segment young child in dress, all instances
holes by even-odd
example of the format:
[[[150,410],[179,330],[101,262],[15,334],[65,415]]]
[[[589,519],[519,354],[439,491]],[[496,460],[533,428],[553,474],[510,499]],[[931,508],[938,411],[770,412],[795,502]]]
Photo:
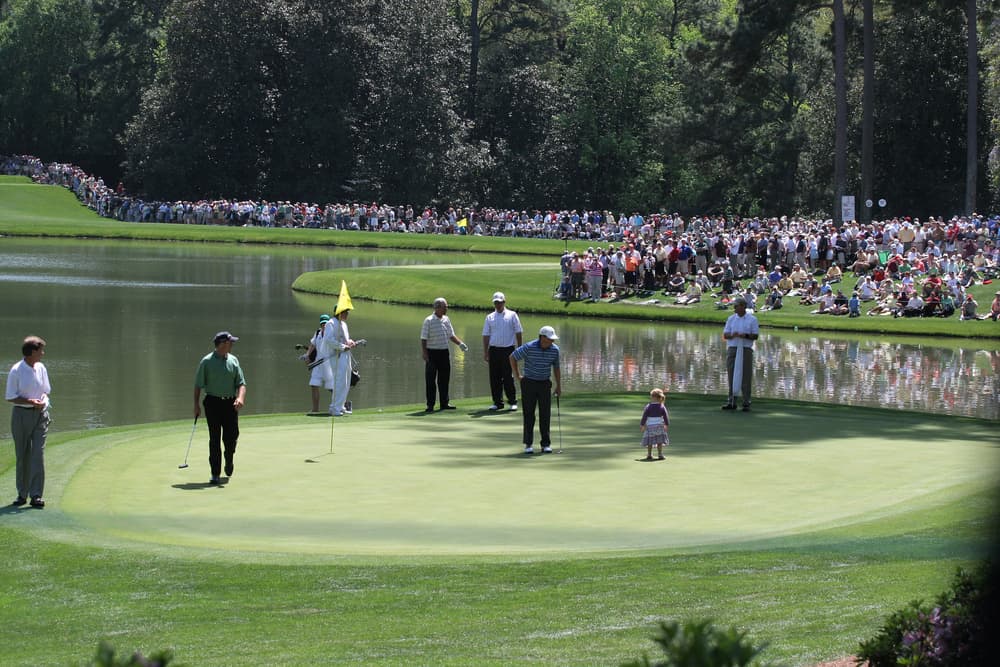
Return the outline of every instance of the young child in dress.
[[[650,393],[650,401],[645,408],[640,423],[642,434],[642,445],[647,447],[647,456],[645,460],[650,461],[654,460],[652,454],[652,448],[655,443],[658,453],[658,460],[664,460],[663,449],[664,445],[669,445],[668,427],[669,421],[668,413],[665,407],[665,391],[656,387]]]

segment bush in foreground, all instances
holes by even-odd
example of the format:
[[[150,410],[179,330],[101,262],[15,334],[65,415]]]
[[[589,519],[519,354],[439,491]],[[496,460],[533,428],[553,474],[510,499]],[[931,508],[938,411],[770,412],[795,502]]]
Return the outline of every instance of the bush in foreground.
[[[173,656],[169,650],[160,651],[148,657],[136,652],[126,657],[117,657],[113,646],[107,642],[101,641],[94,659],[87,667],[166,667],[171,663]]]
[[[996,594],[996,568],[989,562],[972,572],[960,569],[956,572],[950,590],[940,594],[932,606],[917,599],[904,608],[893,613],[875,637],[861,643],[858,655],[858,664],[867,664],[873,667],[967,667],[986,664],[993,651],[992,640],[988,635],[995,628],[997,599]]]
[[[627,663],[622,667],[767,667],[767,663],[763,663],[756,659],[766,646],[756,647],[746,638],[746,634],[734,628],[726,630],[715,627],[709,620],[681,622],[661,622],[659,635],[653,640],[662,647],[665,655],[661,661],[651,662],[648,655],[637,661]]]

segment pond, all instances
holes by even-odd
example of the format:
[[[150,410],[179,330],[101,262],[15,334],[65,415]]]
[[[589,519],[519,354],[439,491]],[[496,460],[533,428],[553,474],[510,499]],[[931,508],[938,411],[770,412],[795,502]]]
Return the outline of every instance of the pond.
[[[199,358],[211,351],[213,333],[226,328],[242,338],[235,348],[249,382],[246,414],[309,411],[308,374],[295,346],[308,343],[321,313],[333,311],[334,299],[291,292],[290,285],[301,272],[328,268],[421,263],[489,262],[496,258],[464,254],[158,243],[0,239],[0,306],[4,311],[2,375],[20,358],[19,345],[25,335],[36,334],[48,340],[46,361],[53,384],[53,429],[61,431],[190,418],[194,374]],[[995,341],[897,340],[764,329],[758,345],[756,392],[760,396],[896,408],[998,419],[1000,348]],[[670,391],[722,395],[725,384],[721,327],[630,321],[591,320],[526,314],[521,316],[528,339],[544,324],[556,326],[564,353],[564,410],[571,409],[573,392],[645,390],[665,385]],[[356,302],[349,324],[352,336],[370,341],[356,354],[363,381],[350,392],[356,408],[424,403],[419,331],[434,296],[429,293],[426,308]],[[488,403],[488,371],[480,352],[483,319],[492,307],[487,293],[478,311],[450,310],[458,335],[472,345],[469,353],[453,352],[452,398],[463,409],[485,408]]]

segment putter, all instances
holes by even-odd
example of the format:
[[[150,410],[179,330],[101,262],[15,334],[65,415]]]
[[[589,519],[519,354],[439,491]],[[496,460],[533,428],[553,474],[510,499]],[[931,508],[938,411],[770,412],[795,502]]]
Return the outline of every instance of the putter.
[[[563,454],[563,449],[561,421],[560,395],[556,394],[557,406],[557,426],[559,434],[559,448],[557,454]]]
[[[189,468],[188,462],[188,458],[196,428],[198,417],[197,415],[194,420],[190,437],[183,463],[177,467],[180,469]]]

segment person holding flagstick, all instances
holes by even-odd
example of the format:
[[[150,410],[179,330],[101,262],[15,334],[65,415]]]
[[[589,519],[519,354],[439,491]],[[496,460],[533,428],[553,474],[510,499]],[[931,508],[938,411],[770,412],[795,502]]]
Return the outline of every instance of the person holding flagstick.
[[[742,396],[742,411],[750,412],[753,374],[753,345],[759,336],[759,324],[754,314],[747,311],[747,301],[742,297],[738,297],[733,301],[735,313],[728,317],[724,328],[723,337],[727,342],[727,367],[729,383],[727,403],[722,406],[722,410],[736,410],[736,395]]]
[[[321,343],[321,353],[329,362],[334,374],[332,401],[328,412],[335,417],[351,414],[351,410],[345,407],[350,386],[352,366],[352,351],[356,344],[349,334],[347,319],[353,307],[346,285],[346,281],[342,281],[334,318],[329,321],[322,334]]]

